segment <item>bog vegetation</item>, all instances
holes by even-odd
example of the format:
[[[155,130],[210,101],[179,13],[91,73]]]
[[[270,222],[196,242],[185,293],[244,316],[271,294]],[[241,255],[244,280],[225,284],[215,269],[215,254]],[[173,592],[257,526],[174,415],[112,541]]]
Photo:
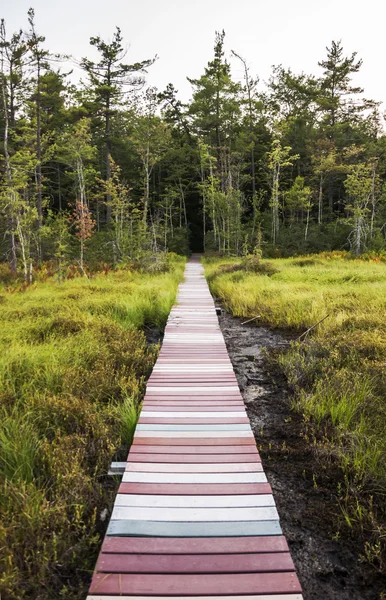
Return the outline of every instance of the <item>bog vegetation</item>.
[[[293,407],[303,414],[305,421],[315,434],[315,442],[322,450],[322,461],[334,462],[340,466],[342,475],[336,491],[346,524],[354,528],[356,536],[359,530],[366,531],[363,554],[378,567],[386,570],[386,539],[384,498],[386,493],[386,369],[386,262],[376,258],[353,259],[349,254],[339,252],[265,261],[253,256],[242,259],[205,259],[206,272],[212,291],[234,315],[254,319],[256,323],[294,331],[294,339],[289,350],[272,358],[284,373],[293,391]]]
[[[184,261],[173,258],[168,272],[150,275],[123,268],[106,274],[102,272],[88,279],[79,277],[59,283],[52,279],[34,285],[23,291],[0,289],[0,588],[3,599],[39,598],[49,600],[53,598],[84,598],[100,540],[116,489],[115,482],[108,481],[106,474],[111,460],[125,460],[131,440],[146,379],[157,357],[158,345],[147,345],[144,328],[156,326],[162,330],[174,300],[177,286],[182,276]]]

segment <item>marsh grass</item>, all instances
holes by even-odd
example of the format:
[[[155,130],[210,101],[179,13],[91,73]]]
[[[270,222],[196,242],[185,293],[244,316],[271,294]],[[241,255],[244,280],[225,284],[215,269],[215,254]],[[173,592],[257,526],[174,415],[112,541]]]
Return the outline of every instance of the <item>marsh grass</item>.
[[[269,259],[277,271],[269,276],[231,269],[238,259],[204,259],[206,274],[212,291],[232,314],[248,319],[259,315],[259,324],[293,331],[295,338],[327,315],[326,319],[301,340],[293,342],[288,350],[271,358],[283,371],[294,392],[293,403],[296,410],[302,412],[309,427],[313,428],[316,438],[325,440],[331,454],[341,467],[346,486],[343,494],[345,521],[359,523],[376,537],[374,544],[381,544],[381,552],[376,554],[378,563],[386,570],[386,509],[385,505],[386,485],[386,262],[371,256],[366,260],[354,259],[346,253],[325,253],[306,257],[287,259]]]
[[[105,477],[112,460],[125,458],[132,439],[144,386],[158,353],[158,346],[148,346],[143,330],[145,326],[164,326],[183,273],[184,260],[175,258],[166,272],[145,273],[124,269],[98,274],[91,278],[79,277],[59,283],[50,278],[22,290],[1,291],[0,322],[0,587],[2,600],[69,598],[76,600],[85,598],[90,573],[94,566],[100,537],[105,525],[100,516],[111,504],[116,488]]]

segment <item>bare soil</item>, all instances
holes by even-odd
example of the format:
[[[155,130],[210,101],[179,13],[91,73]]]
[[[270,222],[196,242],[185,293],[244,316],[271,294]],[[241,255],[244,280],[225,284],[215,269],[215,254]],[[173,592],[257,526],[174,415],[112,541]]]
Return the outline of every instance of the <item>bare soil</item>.
[[[283,531],[287,538],[304,592],[304,600],[381,600],[386,598],[386,579],[361,558],[362,542],[351,532],[339,526],[341,518],[336,492],[341,475],[340,469],[330,462],[324,461],[317,447],[311,444],[305,434],[306,427],[301,416],[290,409],[290,394],[282,374],[268,372],[269,368],[262,347],[274,351],[285,350],[292,338],[288,333],[248,324],[242,325],[242,319],[235,318],[223,311],[219,321],[244,399],[257,444],[260,450],[266,474],[272,487],[280,516]]]

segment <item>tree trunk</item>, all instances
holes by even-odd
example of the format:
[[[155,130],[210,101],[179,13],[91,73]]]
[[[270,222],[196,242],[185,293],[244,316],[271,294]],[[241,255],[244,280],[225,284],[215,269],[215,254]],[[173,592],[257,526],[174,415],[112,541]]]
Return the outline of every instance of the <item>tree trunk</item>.
[[[37,86],[36,109],[37,126],[36,129],[37,157],[36,177],[37,195],[38,228],[41,228],[43,219],[42,204],[42,164],[41,141],[41,102],[40,73],[41,67],[40,62],[40,58],[38,58],[37,65]]]
[[[5,164],[6,176],[10,194],[14,194],[11,190],[12,182],[12,174],[9,153],[8,147],[9,129],[9,118],[7,102],[6,80],[4,70],[3,59],[2,62],[1,68],[2,72],[2,91],[4,127],[3,144]],[[10,237],[10,248],[11,258],[10,265],[12,273],[16,274],[17,268],[17,259],[15,237],[13,229],[14,227],[13,216],[11,207],[11,213],[8,218],[8,225]]]
[[[318,225],[321,225],[322,223],[323,202],[323,176],[321,173],[320,178],[319,189],[318,208]]]

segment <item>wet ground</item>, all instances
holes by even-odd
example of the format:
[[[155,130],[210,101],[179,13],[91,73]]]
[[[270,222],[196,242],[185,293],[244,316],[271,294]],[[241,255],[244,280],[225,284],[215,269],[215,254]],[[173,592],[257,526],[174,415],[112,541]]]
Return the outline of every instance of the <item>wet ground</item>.
[[[355,544],[352,536],[345,539],[345,533],[337,532],[340,513],[335,494],[339,481],[339,471],[331,465],[324,464],[318,450],[308,442],[304,435],[305,427],[301,417],[290,409],[289,393],[284,380],[278,373],[269,374],[262,347],[269,349],[285,349],[291,339],[287,334],[250,324],[241,325],[242,320],[221,312],[220,324],[244,399],[257,443],[263,460],[265,471],[274,493],[284,534],[286,535],[304,592],[304,600],[386,600],[386,580],[360,558],[360,546]]]

